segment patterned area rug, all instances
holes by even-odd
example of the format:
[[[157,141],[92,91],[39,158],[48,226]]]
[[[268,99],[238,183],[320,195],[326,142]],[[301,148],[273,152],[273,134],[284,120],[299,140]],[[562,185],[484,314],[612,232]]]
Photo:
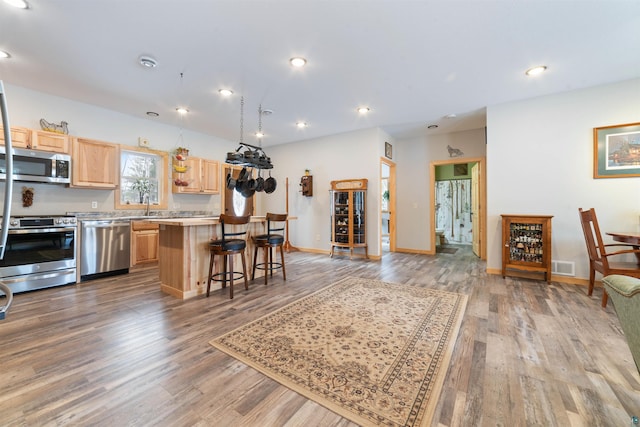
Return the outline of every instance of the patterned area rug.
[[[467,296],[459,294],[420,287],[356,278],[347,278],[211,341],[213,346],[249,365],[273,379],[350,420],[361,425],[410,426],[429,426],[439,396],[466,305]]]

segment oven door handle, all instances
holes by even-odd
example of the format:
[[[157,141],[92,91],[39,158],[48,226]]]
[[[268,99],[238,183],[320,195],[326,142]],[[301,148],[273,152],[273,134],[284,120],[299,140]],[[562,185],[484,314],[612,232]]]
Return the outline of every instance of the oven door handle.
[[[65,232],[71,232],[76,231],[76,227],[58,227],[54,228],[38,228],[16,229],[10,229],[7,234],[29,234],[40,233]]]
[[[125,227],[129,227],[130,225],[130,221],[112,222],[114,221],[105,221],[101,222],[83,222],[82,228],[104,228]]]

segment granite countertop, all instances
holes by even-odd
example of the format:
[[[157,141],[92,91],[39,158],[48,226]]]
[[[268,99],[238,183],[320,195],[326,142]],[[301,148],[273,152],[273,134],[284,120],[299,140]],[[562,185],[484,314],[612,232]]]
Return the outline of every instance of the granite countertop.
[[[193,226],[212,225],[219,224],[219,216],[211,216],[207,217],[193,217],[171,218],[150,218],[149,222],[162,225],[180,226],[184,227]],[[265,216],[252,216],[250,222],[265,222]]]
[[[139,220],[160,219],[183,218],[201,218],[208,217],[210,218],[219,215],[209,211],[150,211],[148,216],[145,211],[135,210],[131,211],[120,211],[98,212],[67,212],[67,215],[75,216],[79,220],[95,220],[118,219],[132,219]]]

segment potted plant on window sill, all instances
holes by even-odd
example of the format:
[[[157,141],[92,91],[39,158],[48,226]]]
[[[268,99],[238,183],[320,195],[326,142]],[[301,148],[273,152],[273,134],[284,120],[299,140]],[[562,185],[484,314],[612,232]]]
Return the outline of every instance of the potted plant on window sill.
[[[132,185],[132,190],[138,192],[139,196],[139,203],[144,204],[144,200],[145,194],[149,198],[152,190],[153,185],[148,178],[137,178]]]

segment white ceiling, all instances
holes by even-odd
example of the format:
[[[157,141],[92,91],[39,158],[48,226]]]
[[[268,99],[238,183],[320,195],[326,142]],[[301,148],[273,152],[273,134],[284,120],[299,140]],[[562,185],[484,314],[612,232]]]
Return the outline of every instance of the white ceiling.
[[[258,124],[258,104],[274,113],[263,117],[264,146],[301,140],[378,126],[396,137],[479,128],[485,125],[485,106],[640,77],[640,0],[596,0],[588,1],[552,0],[481,0],[413,1],[263,0],[28,0],[32,8],[20,11],[0,1],[0,49],[10,52],[11,59],[0,60],[0,78],[9,83],[145,118],[147,111],[159,112],[159,118],[151,119],[235,141],[239,140],[240,94],[245,98],[244,142],[257,144],[254,134]],[[540,64],[548,65],[548,72],[535,78],[524,76],[525,69]],[[158,60],[156,69],[145,69],[137,60],[143,53]],[[309,61],[305,69],[293,69],[287,61],[294,56],[303,56]],[[190,114],[181,120],[175,110],[178,105],[189,107]],[[236,94],[223,100],[216,91],[230,87]],[[355,109],[362,104],[372,108],[367,116],[359,116]],[[69,120],[47,111],[47,121]],[[296,129],[296,120],[310,124],[305,130]],[[426,124],[439,124],[437,131],[427,131]],[[454,112],[456,119],[443,119]]]

